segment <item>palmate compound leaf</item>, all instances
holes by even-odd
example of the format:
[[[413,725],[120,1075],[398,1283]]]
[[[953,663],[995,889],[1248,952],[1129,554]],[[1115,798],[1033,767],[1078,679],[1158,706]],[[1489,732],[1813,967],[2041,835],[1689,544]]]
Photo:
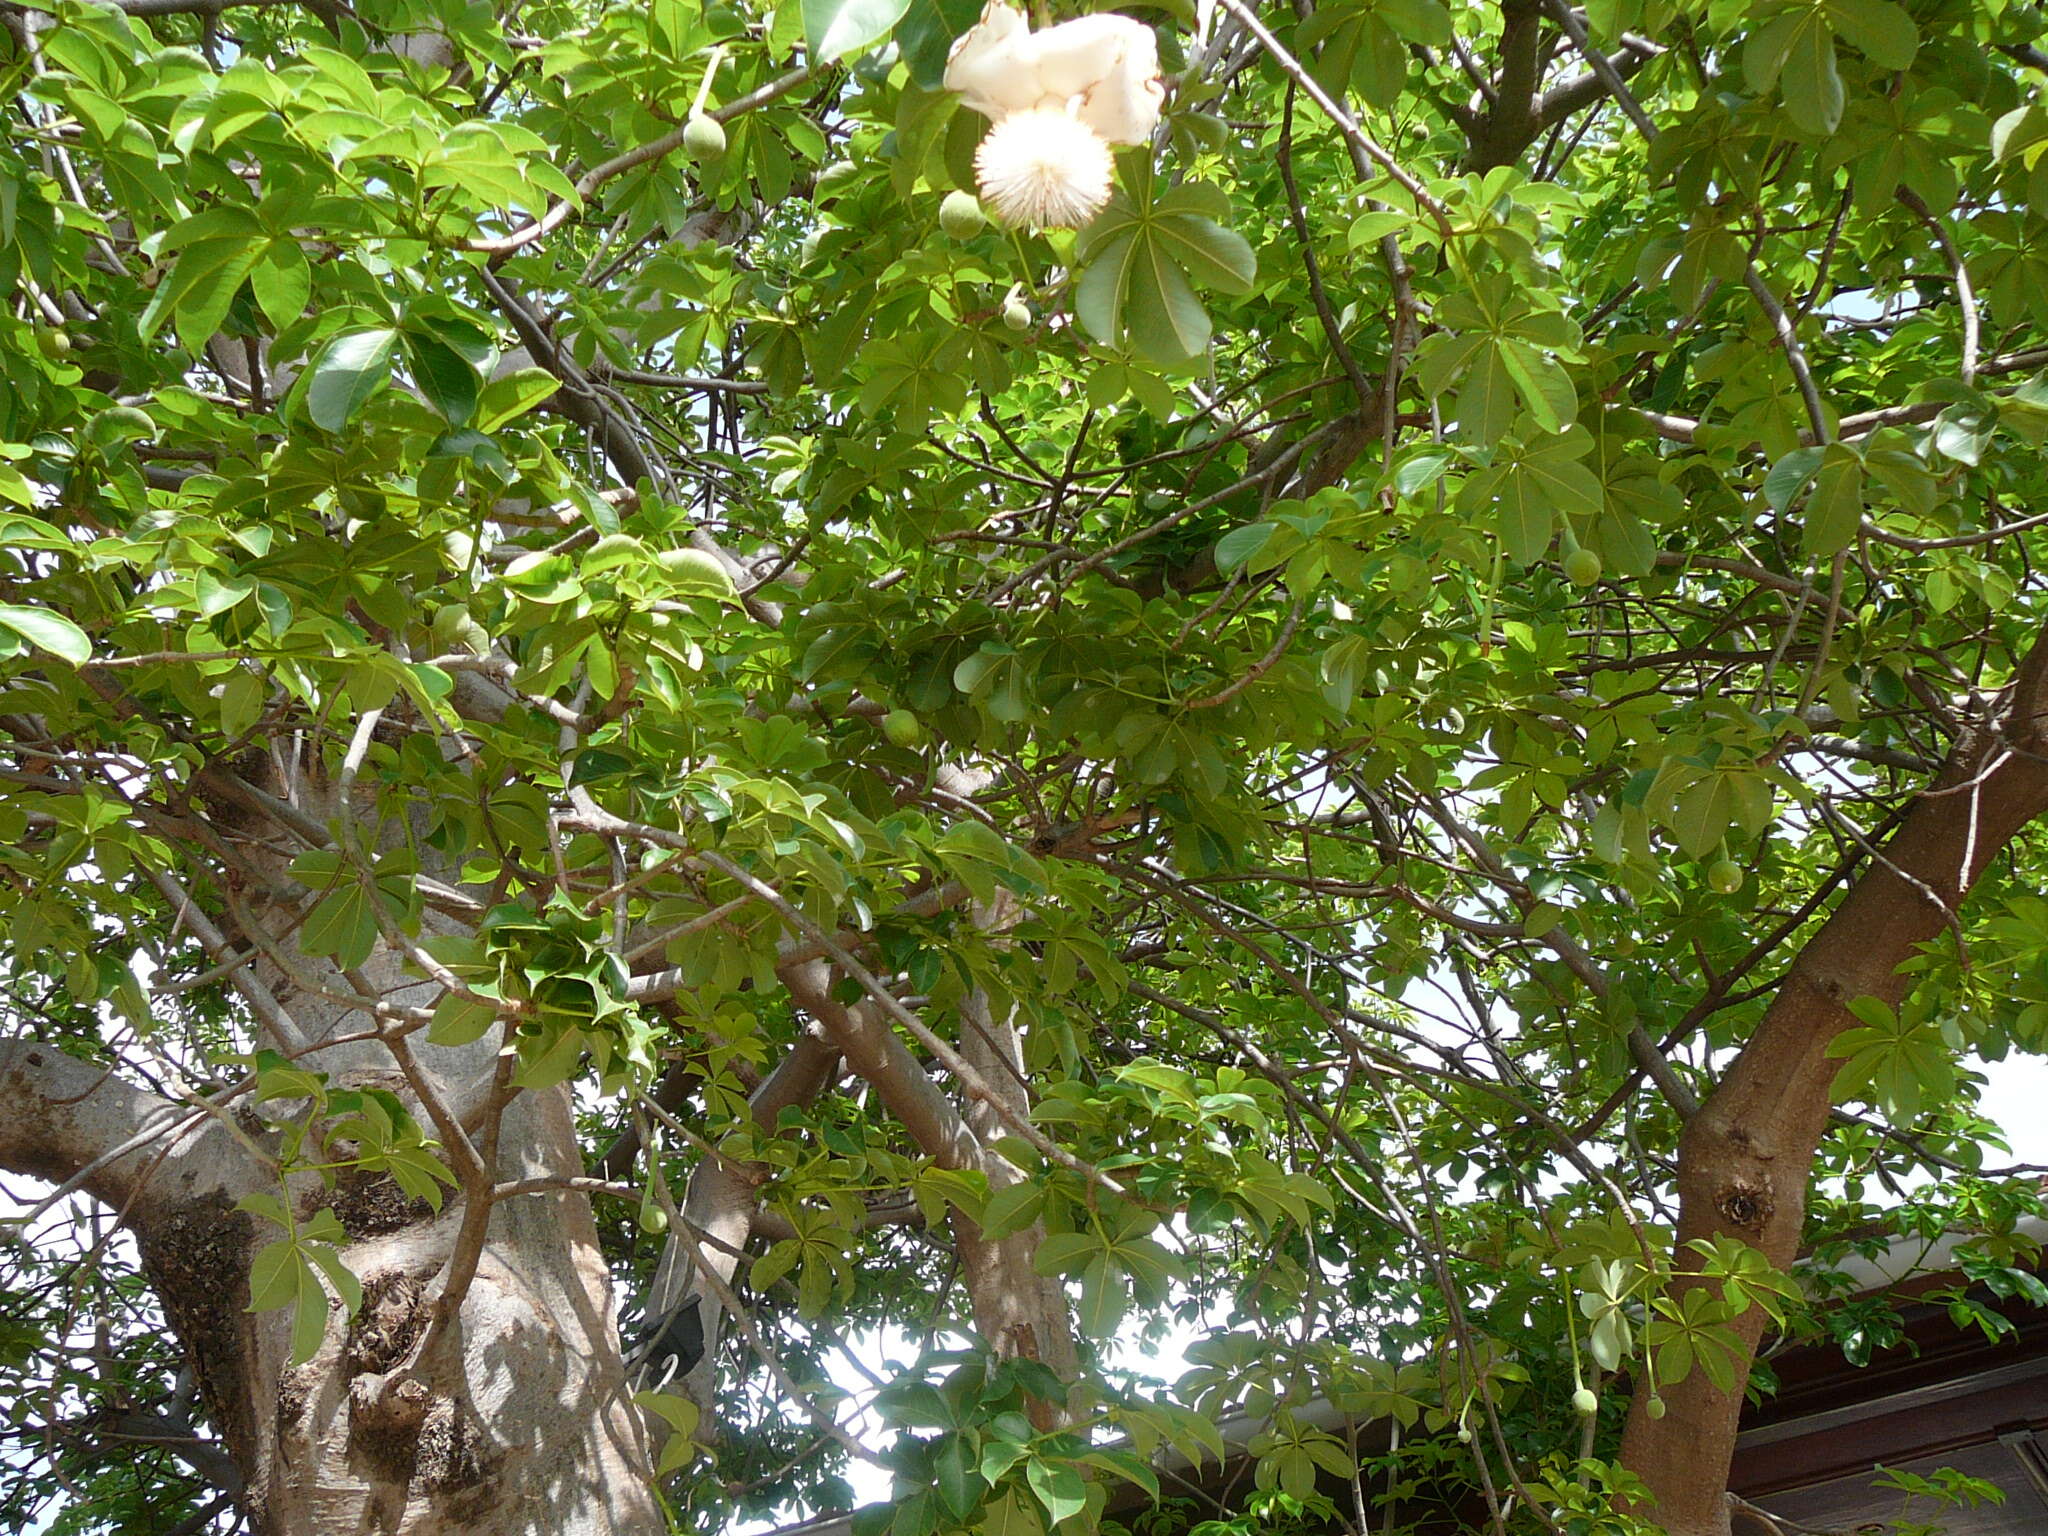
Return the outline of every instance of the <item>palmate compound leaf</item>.
[[[1585,428],[1574,425],[1555,435],[1528,434],[1530,442],[1514,436],[1501,443],[1495,463],[1468,476],[1457,494],[1460,509],[1478,518],[1490,515],[1510,559],[1523,566],[1546,557],[1559,520],[1568,516],[1595,517],[1602,511],[1604,492],[1593,472],[1582,462],[1594,444]]]
[[[1075,257],[1082,270],[1075,291],[1075,311],[1091,335],[1103,345],[1122,350],[1127,345],[1149,361],[1162,365],[1183,364],[1205,352],[1212,324],[1194,289],[1200,287],[1236,296],[1250,292],[1257,262],[1250,245],[1222,222],[1230,216],[1229,200],[1218,188],[1187,182],[1153,201],[1149,167],[1126,168],[1127,191],[1119,188],[1104,211],[1080,233]]]

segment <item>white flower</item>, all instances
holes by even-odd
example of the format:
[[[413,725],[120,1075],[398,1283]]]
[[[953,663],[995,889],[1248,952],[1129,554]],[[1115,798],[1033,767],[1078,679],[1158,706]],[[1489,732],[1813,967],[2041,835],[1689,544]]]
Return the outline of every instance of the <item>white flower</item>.
[[[1149,143],[1158,120],[1165,89],[1159,75],[1155,41],[1150,30],[1130,23],[1137,36],[1121,54],[1109,73],[1084,93],[1077,116],[1113,145],[1140,145]],[[1088,19],[1126,21],[1121,16]]]
[[[976,153],[977,180],[983,200],[1006,225],[1043,228],[1080,226],[1105,206],[1114,175],[1110,145],[1145,145],[1156,127],[1164,91],[1153,32],[1131,18],[1110,13],[1088,15],[1033,34],[1022,12],[1003,0],[988,0],[980,21],[953,44],[943,82],[969,107],[990,118],[993,126]]]
[[[980,21],[953,44],[943,82],[960,95],[964,104],[999,123],[1011,113],[1047,107],[1066,107],[1109,143],[1135,145],[1148,141],[1156,125],[1163,96],[1155,37],[1149,28],[1125,15],[1093,13],[1032,34],[1023,14],[1003,0],[989,0]]]
[[[1079,97],[1077,116],[1112,144],[1134,145],[1147,142],[1156,124],[1164,91],[1152,30],[1126,16],[1101,12],[1067,22],[1031,36],[1017,49],[1033,67],[1046,99],[1070,105]]]
[[[995,121],[1009,112],[1037,107],[1044,93],[1033,68],[1019,61],[1018,44],[1029,42],[1029,27],[1022,12],[998,0],[990,0],[979,22],[956,40],[949,54],[943,85],[961,96],[963,104]]]
[[[1078,227],[1090,220],[1108,201],[1113,175],[1113,156],[1104,137],[1060,106],[1013,111],[997,119],[975,153],[977,180],[983,202],[1005,225],[1038,228]]]

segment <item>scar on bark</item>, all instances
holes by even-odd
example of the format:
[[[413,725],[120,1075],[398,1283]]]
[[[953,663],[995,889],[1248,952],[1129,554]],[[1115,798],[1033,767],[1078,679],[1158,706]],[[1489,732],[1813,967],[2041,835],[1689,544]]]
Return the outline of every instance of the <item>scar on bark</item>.
[[[314,1202],[315,1206],[331,1209],[348,1235],[355,1240],[387,1235],[432,1219],[435,1214],[431,1205],[423,1198],[407,1195],[389,1174],[348,1167],[337,1174],[334,1187]]]
[[[248,1253],[252,1243],[253,1218],[234,1209],[226,1193],[216,1192],[165,1211],[153,1218],[138,1238],[142,1264],[189,1359],[208,1410],[232,1455],[246,1467],[257,1445],[255,1429],[241,1385],[247,1347]]]

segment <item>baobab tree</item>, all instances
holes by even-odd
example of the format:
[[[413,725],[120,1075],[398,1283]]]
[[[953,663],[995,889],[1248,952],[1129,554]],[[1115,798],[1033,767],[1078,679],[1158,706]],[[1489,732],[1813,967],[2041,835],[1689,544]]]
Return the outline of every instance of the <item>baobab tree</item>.
[[[1088,1535],[1116,1488],[1161,1497],[1151,1453],[1214,1454],[1220,1415],[1258,1416],[1256,1499],[1298,1514],[1357,1452],[1294,1411],[1315,1400],[1402,1428],[1338,1519],[1396,1520],[1427,1499],[1494,1528],[1726,1533],[1736,1418],[1786,1339],[1882,1343],[1882,1318],[1828,1302],[1831,1255],[1903,1229],[1967,1233],[1971,1272],[2026,1291],[2034,1191],[1974,1110],[1983,1070],[2048,1043],[2043,606],[2043,22],[2018,4],[1867,0],[1208,3],[1088,17],[930,0],[809,0],[802,6],[43,0],[2,5],[0,178],[0,905],[7,919],[0,1106],[10,1518],[116,1531],[652,1532],[786,1507],[843,1508],[854,1459],[895,1479],[863,1531]],[[1198,1335],[1177,1381],[1144,1380],[1107,1344],[1176,1322]]]

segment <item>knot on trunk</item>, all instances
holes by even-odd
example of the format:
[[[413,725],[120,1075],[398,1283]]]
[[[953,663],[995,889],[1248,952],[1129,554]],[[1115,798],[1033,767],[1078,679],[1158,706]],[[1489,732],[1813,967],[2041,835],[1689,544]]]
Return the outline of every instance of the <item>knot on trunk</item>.
[[[375,1448],[374,1442],[414,1441],[433,1401],[433,1394],[423,1383],[411,1377],[367,1374],[355,1377],[350,1384],[352,1438],[358,1442],[359,1448]]]
[[[351,1323],[345,1353],[351,1373],[360,1377],[386,1374],[406,1358],[425,1328],[428,1314],[423,1280],[402,1270],[387,1270],[367,1276],[363,1282],[363,1301]]]
[[[363,1303],[351,1325],[345,1353],[350,1378],[348,1439],[351,1453],[382,1480],[403,1486],[413,1493],[444,1495],[478,1490],[487,1499],[495,1459],[487,1454],[487,1439],[461,1394],[437,1391],[415,1373],[421,1363],[414,1357],[425,1334],[432,1306],[427,1278],[394,1268],[365,1278]]]
[[[1737,1230],[1759,1234],[1775,1211],[1774,1202],[1768,1189],[1762,1185],[1743,1180],[1734,1180],[1723,1185],[1716,1193],[1715,1206],[1724,1221]]]
[[[378,1479],[407,1488],[409,1493],[443,1496],[466,1493],[485,1507],[493,1496],[493,1471],[499,1458],[489,1455],[486,1436],[459,1398],[434,1392],[412,1376],[360,1375],[350,1383],[349,1448],[359,1464],[371,1470]]]

